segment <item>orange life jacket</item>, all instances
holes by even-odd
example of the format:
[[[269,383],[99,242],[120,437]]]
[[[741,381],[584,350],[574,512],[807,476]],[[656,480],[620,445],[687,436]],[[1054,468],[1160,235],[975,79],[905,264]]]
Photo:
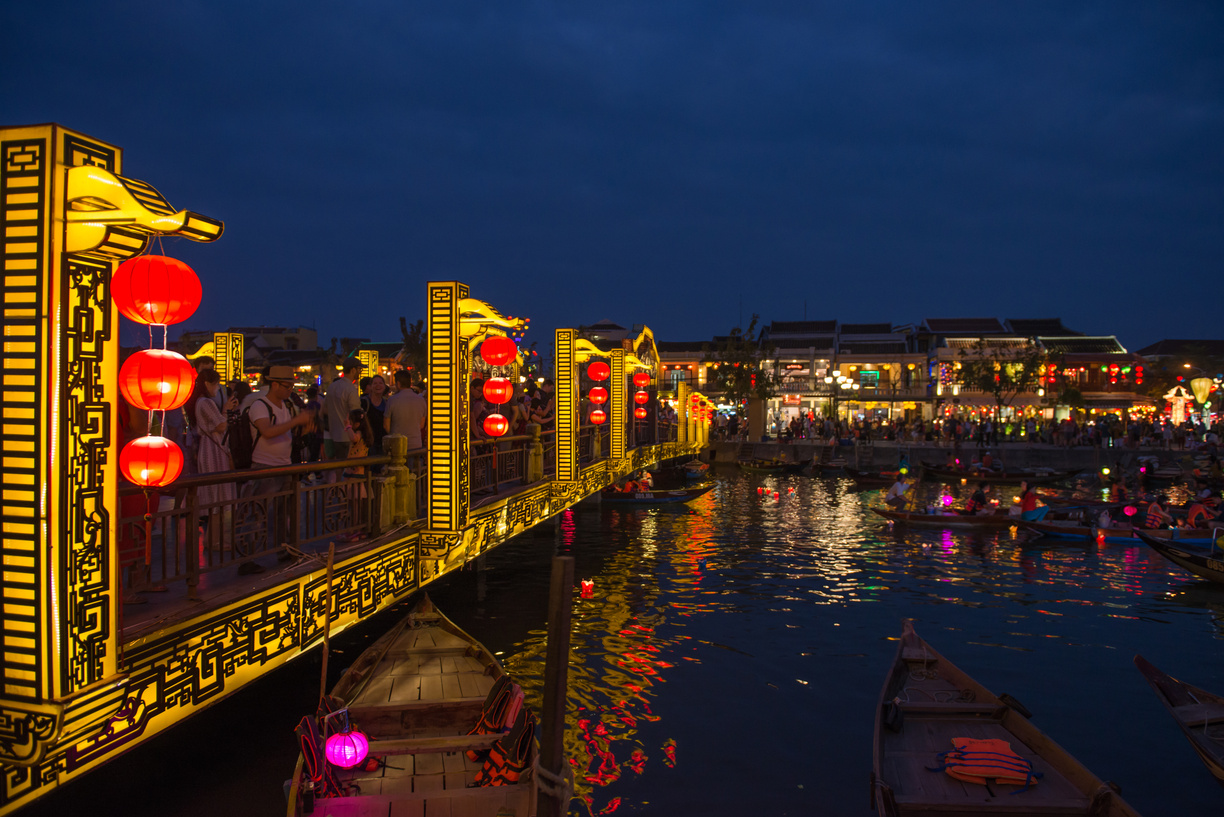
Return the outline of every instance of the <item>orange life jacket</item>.
[[[519,712],[512,729],[492,746],[482,768],[475,776],[475,783],[480,786],[499,786],[516,784],[527,769],[535,739],[536,720],[533,713],[524,706]]]
[[[1033,771],[1032,764],[1014,752],[1007,741],[995,739],[952,738],[954,750],[937,755],[943,765],[931,771],[946,771],[950,776],[963,781],[985,785],[991,783],[1022,786],[1026,789],[1035,783],[1041,774]]]
[[[492,734],[505,732],[514,722],[523,703],[524,696],[520,687],[511,680],[508,675],[502,675],[489,692],[483,705],[481,715],[478,721],[468,734]],[[480,760],[483,753],[469,748],[465,755],[473,762]]]

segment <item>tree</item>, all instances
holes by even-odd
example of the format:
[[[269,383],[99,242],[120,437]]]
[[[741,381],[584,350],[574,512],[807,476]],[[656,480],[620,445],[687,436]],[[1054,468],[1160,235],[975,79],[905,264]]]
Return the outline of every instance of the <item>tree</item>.
[[[399,321],[404,344],[404,364],[415,373],[417,378],[424,377],[427,355],[427,346],[425,334],[425,321],[421,318],[409,325],[407,318],[400,316]]]
[[[1022,346],[992,344],[985,338],[980,338],[972,346],[961,349],[959,354],[961,358],[955,381],[963,387],[980,391],[993,396],[999,409],[1010,405],[1018,394],[1035,392],[1040,388],[1041,378],[1038,368],[1045,363],[1046,355],[1032,339],[1025,340]]]
[[[713,349],[706,348],[702,363],[713,364],[707,382],[707,387],[711,392],[723,394],[728,403],[738,404],[749,397],[765,399],[775,396],[782,380],[775,364],[769,371],[762,366],[762,360],[773,359],[775,347],[769,343],[761,343],[756,331],[760,316],[754,314],[746,332],[739,327],[733,328],[727,337]]]

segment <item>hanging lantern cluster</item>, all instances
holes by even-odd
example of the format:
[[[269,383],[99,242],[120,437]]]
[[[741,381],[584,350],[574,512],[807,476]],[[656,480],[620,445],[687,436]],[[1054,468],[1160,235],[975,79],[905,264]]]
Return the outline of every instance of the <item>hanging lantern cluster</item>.
[[[482,359],[491,366],[497,367],[506,365],[517,357],[518,352],[517,345],[510,338],[502,336],[489,336],[482,342],[480,352]],[[513,394],[513,385],[508,379],[499,377],[490,377],[483,384],[483,396],[486,401],[499,407],[509,401]],[[509,431],[509,420],[499,411],[486,416],[483,422],[483,429],[490,437],[502,437]]]
[[[645,372],[638,371],[632,376],[632,381],[637,390],[634,395],[634,401],[640,406],[634,410],[634,416],[640,420],[646,418],[647,413],[644,406],[649,400],[649,394],[643,390],[650,382],[650,375]]]
[[[601,407],[608,399],[608,390],[601,386],[593,386],[588,393],[588,400],[597,407],[589,413],[589,421],[595,425],[600,425],[607,421],[607,414]],[[587,366],[587,374],[590,379],[600,383],[610,377],[610,366],[604,361],[594,361]]]
[[[126,360],[119,373],[119,390],[130,405],[144,410],[163,412],[181,407],[188,399],[194,387],[196,372],[184,356],[165,350],[165,326],[184,321],[194,313],[201,301],[202,289],[196,273],[182,261],[162,256],[146,255],[124,261],[116,270],[111,282],[112,296],[119,311],[134,322],[162,328],[162,348],[138,351]],[[119,466],[125,477],[133,483],[147,488],[162,487],[174,481],[182,472],[185,455],[176,443],[163,437],[150,435],[129,441],[120,453]]]

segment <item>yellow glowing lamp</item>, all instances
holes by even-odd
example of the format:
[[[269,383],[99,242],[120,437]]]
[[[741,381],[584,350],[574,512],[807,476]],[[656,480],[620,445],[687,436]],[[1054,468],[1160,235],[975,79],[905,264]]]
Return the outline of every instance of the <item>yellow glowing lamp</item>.
[[[1201,377],[1191,380],[1190,384],[1194,395],[1198,403],[1205,403],[1210,393],[1212,382],[1211,378]]]

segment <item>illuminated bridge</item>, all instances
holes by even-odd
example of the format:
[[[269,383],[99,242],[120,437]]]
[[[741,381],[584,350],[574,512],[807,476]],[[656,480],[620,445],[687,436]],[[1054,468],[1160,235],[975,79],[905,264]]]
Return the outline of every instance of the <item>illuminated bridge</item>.
[[[425,294],[428,329],[427,447],[409,452],[404,437],[387,437],[382,454],[348,464],[366,466],[362,477],[338,476],[345,462],[291,466],[276,471],[290,488],[261,496],[242,489],[252,472],[184,476],[153,493],[120,484],[117,403],[119,314],[109,285],[117,263],[141,254],[152,235],[176,235],[207,243],[221,236],[222,222],[172,206],[148,183],[123,177],[121,149],[56,125],[0,129],[0,216],[4,224],[4,356],[0,363],[3,422],[3,692],[0,698],[1,813],[6,813],[183,720],[322,642],[327,545],[341,538],[334,564],[332,628],[345,629],[643,466],[700,452],[709,434],[703,398],[680,385],[675,423],[635,418],[633,376],[644,373],[655,383],[659,357],[650,330],[612,350],[597,348],[568,328],[554,332],[555,428],[489,442],[469,439],[469,382],[473,371],[513,376],[517,362],[492,370],[478,356],[484,339],[511,334],[517,326],[458,282],[428,283]],[[589,361],[608,368],[606,422],[592,426],[585,415]],[[135,543],[146,591],[141,604],[126,603],[120,562]],[[321,470],[332,477],[318,482],[301,478]],[[255,575],[239,568],[257,562],[264,568]],[[233,341],[219,336],[219,352]]]

